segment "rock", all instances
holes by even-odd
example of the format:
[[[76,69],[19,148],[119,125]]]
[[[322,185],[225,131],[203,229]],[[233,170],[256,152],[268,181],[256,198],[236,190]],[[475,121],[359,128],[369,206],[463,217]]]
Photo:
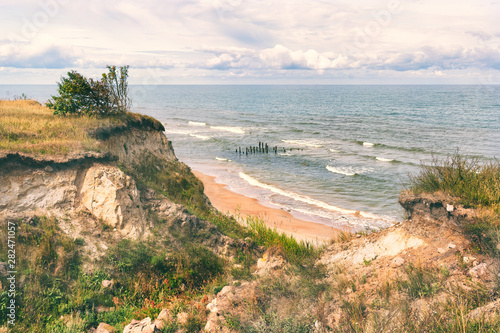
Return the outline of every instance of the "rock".
[[[391,262],[390,266],[394,268],[395,268],[399,267],[405,263],[405,260],[403,258],[399,257],[395,257]]]
[[[138,190],[133,180],[117,167],[107,165],[97,164],[88,169],[85,175],[80,192],[80,202],[89,210],[91,214],[99,219],[102,219],[105,224],[112,228],[116,228],[125,236],[135,238],[143,234],[146,227],[146,219],[142,207]]]
[[[454,206],[449,204],[447,204],[446,207],[446,211],[449,212],[453,212],[454,210]]]
[[[103,280],[102,282],[102,286],[105,288],[112,288],[114,284],[114,280]]]
[[[257,270],[254,274],[261,275],[265,275],[273,272],[282,268],[286,265],[286,262],[283,257],[278,255],[276,256],[271,256],[267,253],[265,253],[262,258],[259,258],[257,262]]]
[[[470,312],[467,316],[468,319],[474,321],[479,320],[488,322],[493,319],[500,313],[500,299],[498,299],[481,307],[477,308]]]
[[[154,322],[156,329],[161,330],[159,331],[163,330],[168,323],[173,321],[173,319],[171,313],[167,310],[169,309],[163,309],[160,313],[157,318]]]
[[[123,333],[153,333],[160,332],[156,327],[154,323],[151,322],[151,319],[152,318],[148,317],[140,321],[136,320],[132,320],[130,324],[125,327]]]
[[[442,248],[438,248],[437,251],[437,252],[441,254],[446,252],[446,250]]]
[[[481,277],[487,274],[487,265],[486,263],[482,263],[470,269],[468,273],[470,275],[477,278]]]
[[[179,324],[180,325],[186,325],[188,321],[189,315],[189,314],[185,312],[181,312],[177,314],[177,321]]]
[[[463,257],[463,262],[467,264],[477,259],[474,257]]]
[[[217,303],[217,298],[215,298],[211,303],[207,304],[207,310],[209,310],[211,312],[216,312],[214,313],[218,312]]]
[[[117,332],[115,328],[108,324],[104,323],[101,322],[97,328],[94,332],[95,333],[115,333]]]
[[[449,249],[453,249],[457,246],[455,244],[451,243],[449,243],[448,246]]]
[[[50,165],[48,165],[43,169],[47,172],[49,172],[49,173],[54,171],[54,167],[53,169]]]
[[[8,275],[8,264],[4,262],[0,262],[0,275],[5,277],[6,276]]]

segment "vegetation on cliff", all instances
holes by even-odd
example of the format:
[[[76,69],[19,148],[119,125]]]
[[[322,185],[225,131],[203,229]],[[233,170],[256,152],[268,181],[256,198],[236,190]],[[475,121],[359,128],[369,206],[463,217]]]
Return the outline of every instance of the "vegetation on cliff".
[[[116,66],[107,66],[109,72],[102,74],[101,80],[95,80],[91,78],[87,78],[75,71],[68,72],[68,77],[62,77],[60,83],[58,83],[59,96],[52,96],[52,99],[47,102],[46,106],[54,110],[54,114],[59,115],[71,114],[94,115],[108,115],[122,113],[129,111],[131,102],[128,96],[128,66],[122,66],[117,70]]]
[[[65,155],[85,151],[102,151],[98,139],[104,135],[108,135],[114,131],[134,127],[151,128],[157,130],[163,130],[163,124],[150,117],[129,112],[104,118],[95,116],[90,117],[78,115],[70,115],[63,117],[54,115],[50,109],[35,101],[19,99],[20,100],[0,100],[0,151],[20,152],[38,155]]]
[[[410,176],[410,190],[417,194],[422,193],[433,194],[439,192],[451,197],[451,200],[466,207],[474,208],[477,212],[472,221],[463,225],[463,230],[473,241],[480,251],[494,255],[500,255],[500,165],[498,161],[482,164],[475,158],[460,155],[457,153],[442,160],[435,159],[431,165],[422,165],[420,173]]]

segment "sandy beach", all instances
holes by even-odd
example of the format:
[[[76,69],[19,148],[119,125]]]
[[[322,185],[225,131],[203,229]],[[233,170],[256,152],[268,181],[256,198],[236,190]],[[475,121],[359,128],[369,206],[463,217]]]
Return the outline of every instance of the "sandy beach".
[[[215,177],[210,176],[194,170],[193,173],[204,183],[205,193],[210,200],[213,206],[222,212],[236,217],[245,218],[248,216],[253,216],[261,218],[267,225],[289,234],[293,235],[296,239],[308,241],[312,243],[321,243],[326,242],[335,237],[341,230],[330,227],[317,223],[301,220],[296,218],[286,211],[279,209],[264,206],[255,199],[230,191],[226,186],[215,182]]]

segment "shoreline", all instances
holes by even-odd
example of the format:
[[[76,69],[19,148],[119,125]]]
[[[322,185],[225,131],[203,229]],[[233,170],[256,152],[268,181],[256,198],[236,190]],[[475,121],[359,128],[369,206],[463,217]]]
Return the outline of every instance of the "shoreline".
[[[298,240],[307,241],[313,244],[321,245],[335,238],[342,230],[331,227],[321,224],[297,219],[288,212],[282,209],[266,207],[257,200],[231,191],[227,189],[226,185],[215,182],[215,177],[207,175],[197,170],[191,170],[194,174],[204,184],[204,192],[210,200],[213,206],[222,213],[235,217],[241,224],[247,216],[257,217],[262,219],[268,227],[274,228],[281,232],[291,235]]]

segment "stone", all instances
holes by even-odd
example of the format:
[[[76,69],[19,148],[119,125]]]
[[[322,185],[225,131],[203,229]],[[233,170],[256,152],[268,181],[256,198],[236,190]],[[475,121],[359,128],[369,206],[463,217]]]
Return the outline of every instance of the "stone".
[[[455,244],[451,243],[449,243],[448,246],[449,249],[453,249],[457,246]]]
[[[391,262],[390,266],[394,268],[396,268],[402,266],[405,262],[405,260],[403,258],[399,257],[395,257]]]
[[[102,286],[105,288],[112,288],[114,284],[114,280],[103,280],[102,282]]]
[[[167,310],[169,309],[163,309],[158,316],[154,323],[157,329],[161,331],[162,330],[165,328],[166,324],[173,321],[173,319],[171,313]]]
[[[449,204],[447,204],[446,207],[446,211],[449,212],[453,212],[454,210],[454,206]]]
[[[442,248],[438,248],[437,250],[439,254],[440,253],[441,254],[446,252],[446,250]]]
[[[43,169],[47,172],[49,172],[49,173],[54,171],[54,168],[49,165],[48,165]]]
[[[216,298],[209,303],[209,305],[208,303],[206,308],[211,312],[218,312],[217,304],[217,300]]]
[[[477,259],[474,257],[463,257],[463,262],[467,264],[474,261],[475,260]]]
[[[189,316],[188,313],[185,312],[181,312],[177,314],[177,321],[179,324],[180,325],[186,325],[188,321]]]
[[[276,255],[278,256],[271,256],[266,253],[265,253],[262,258],[259,258],[257,262],[257,270],[254,274],[260,275],[264,275],[269,274],[284,267],[286,265],[286,261],[284,260],[282,256]]]
[[[115,333],[117,332],[115,328],[108,324],[101,322],[98,326],[94,333]]]
[[[151,319],[152,318],[148,317],[140,321],[136,320],[132,320],[132,322],[124,328],[123,333],[154,333],[159,332],[154,323],[152,323]]]
[[[95,217],[102,220],[109,227],[118,229],[122,235],[134,238],[142,235],[146,227],[146,218],[141,206],[140,196],[134,181],[127,175],[117,167],[99,164],[96,164],[87,170],[81,186],[80,195],[80,201],[90,212]]]
[[[487,274],[487,265],[486,263],[482,263],[470,269],[468,273],[470,275],[477,278],[481,277]]]

